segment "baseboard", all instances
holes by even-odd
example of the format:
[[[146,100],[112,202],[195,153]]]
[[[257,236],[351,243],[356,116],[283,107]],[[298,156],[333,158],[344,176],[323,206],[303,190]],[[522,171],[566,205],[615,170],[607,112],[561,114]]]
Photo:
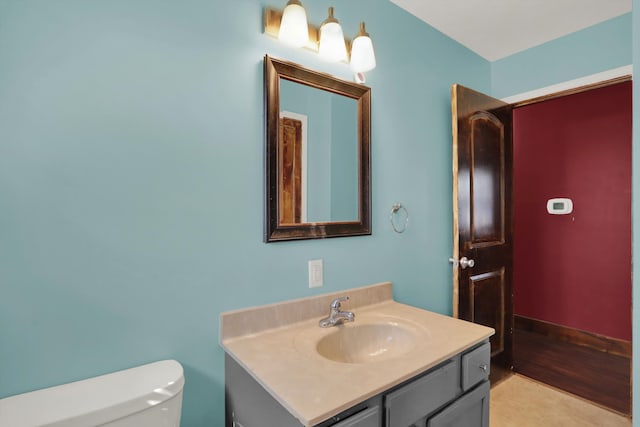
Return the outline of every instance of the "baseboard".
[[[587,347],[600,351],[628,358],[630,359],[632,355],[632,342],[597,334],[552,323],[524,316],[514,315],[514,322],[515,328],[526,331],[539,333],[543,335],[551,337],[567,342]]]

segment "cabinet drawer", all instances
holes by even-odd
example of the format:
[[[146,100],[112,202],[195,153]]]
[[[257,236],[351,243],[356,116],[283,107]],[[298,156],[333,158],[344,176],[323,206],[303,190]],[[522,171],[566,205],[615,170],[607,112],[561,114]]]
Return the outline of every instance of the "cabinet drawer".
[[[490,345],[488,342],[462,355],[461,361],[462,369],[462,388],[464,392],[476,384],[484,380],[488,379],[490,371]]]
[[[433,371],[415,380],[388,394],[385,400],[387,426],[408,426],[452,400],[460,393],[460,359],[456,357]]]
[[[354,415],[338,423],[333,425],[333,427],[380,427],[380,413],[379,406],[375,406]]]

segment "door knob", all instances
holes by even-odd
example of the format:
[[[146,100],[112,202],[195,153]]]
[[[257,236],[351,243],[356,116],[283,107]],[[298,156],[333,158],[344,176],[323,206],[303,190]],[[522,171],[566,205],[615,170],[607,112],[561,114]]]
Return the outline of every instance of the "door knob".
[[[460,259],[459,263],[462,269],[464,269],[468,267],[470,268],[474,266],[475,265],[475,261],[473,259],[469,259],[466,257],[464,257]]]
[[[463,269],[467,268],[467,267],[471,268],[475,265],[475,261],[472,259],[468,259],[467,257],[463,257],[459,260],[458,260],[454,258],[449,258],[449,262],[451,262],[454,266],[455,267],[459,266]]]

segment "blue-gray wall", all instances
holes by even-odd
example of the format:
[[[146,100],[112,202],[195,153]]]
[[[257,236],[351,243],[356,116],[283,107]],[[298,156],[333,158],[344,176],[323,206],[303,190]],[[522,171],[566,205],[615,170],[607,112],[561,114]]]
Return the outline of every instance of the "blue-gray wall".
[[[92,376],[164,358],[177,358],[186,368],[183,422],[185,426],[223,425],[223,353],[218,344],[218,316],[222,311],[322,293],[388,280],[394,281],[396,299],[447,314],[451,306],[451,177],[450,84],[456,82],[487,92],[491,90],[490,64],[385,0],[352,0],[337,6],[336,15],[351,37],[364,19],[375,43],[378,67],[366,77],[372,89],[372,148],[373,236],[270,244],[263,244],[263,114],[262,59],[266,53],[351,80],[346,64],[326,64],[309,51],[289,49],[262,33],[262,13],[267,4],[281,9],[286,1],[142,0],[3,0],[0,4],[0,390],[0,397]],[[407,233],[396,235],[387,220],[392,203],[403,202],[412,217]],[[325,288],[309,290],[307,284],[307,259],[324,258]],[[324,20],[330,1],[305,2],[312,23]],[[423,56],[408,49],[417,39],[424,48]]]
[[[500,98],[548,86],[631,64],[631,12],[593,26],[491,63],[493,95]]]

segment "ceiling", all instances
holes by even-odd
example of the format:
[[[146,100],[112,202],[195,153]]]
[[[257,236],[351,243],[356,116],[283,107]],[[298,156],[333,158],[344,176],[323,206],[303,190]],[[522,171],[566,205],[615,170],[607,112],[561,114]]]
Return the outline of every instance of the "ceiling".
[[[491,62],[626,13],[631,11],[632,0],[438,0],[389,0]]]

